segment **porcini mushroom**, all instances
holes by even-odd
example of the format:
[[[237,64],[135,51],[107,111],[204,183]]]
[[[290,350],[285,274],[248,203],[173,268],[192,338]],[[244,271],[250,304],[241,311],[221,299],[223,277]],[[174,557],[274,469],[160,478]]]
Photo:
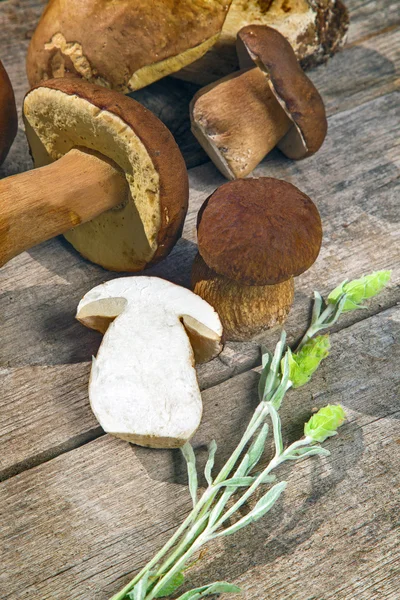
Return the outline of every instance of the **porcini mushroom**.
[[[205,85],[237,70],[238,66],[238,59],[235,49],[236,38],[239,30],[250,24],[266,25],[279,31],[290,43],[303,67],[306,68],[325,61],[336,52],[345,41],[349,22],[348,10],[341,0],[233,0],[230,7],[218,41],[204,56],[174,75],[179,78]]]
[[[294,290],[293,278],[307,270],[317,258],[322,240],[321,220],[317,208],[308,196],[291,184],[281,180],[270,178],[238,180],[222,185],[204,202],[198,217],[198,254],[193,265],[192,276],[192,289],[216,309],[223,325],[226,340],[245,340],[266,329],[284,322],[292,305]]]
[[[93,412],[105,431],[133,443],[156,448],[179,447],[189,440],[199,426],[202,413],[202,402],[194,365],[195,360],[202,362],[208,361],[221,351],[221,323],[215,310],[198,296],[186,289],[155,277],[134,277],[116,279],[96,287],[86,294],[78,306],[76,318],[85,325],[105,334],[96,358],[93,362],[89,386],[89,397]]]
[[[0,60],[0,165],[3,163],[14,140],[17,132],[18,124],[14,93],[7,73]]]
[[[78,80],[61,79],[45,82],[29,92],[24,100],[24,118],[27,136],[37,170],[0,180],[0,265],[27,248],[61,233],[65,233],[68,240],[84,257],[108,269],[119,271],[138,271],[160,260],[167,255],[180,235],[187,209],[188,195],[188,178],[184,160],[170,132],[151,112],[135,101],[116,92]]]
[[[238,33],[238,51],[243,63],[250,62],[257,67],[234,74],[200,90],[193,99],[191,105],[192,131],[218,168],[229,179],[246,177],[276,145],[289,158],[300,159],[314,154],[321,146],[326,136],[327,124],[324,105],[321,97],[313,84],[302,70],[290,45],[280,33],[270,27],[252,25],[244,28]]]
[[[139,89],[167,75],[177,71],[202,56],[216,41],[221,31],[231,0],[177,0],[173,1],[157,0],[84,0],[50,0],[32,37],[27,56],[27,73],[30,84],[34,85],[49,78],[68,77],[82,77],[93,83],[105,86],[125,93]]]

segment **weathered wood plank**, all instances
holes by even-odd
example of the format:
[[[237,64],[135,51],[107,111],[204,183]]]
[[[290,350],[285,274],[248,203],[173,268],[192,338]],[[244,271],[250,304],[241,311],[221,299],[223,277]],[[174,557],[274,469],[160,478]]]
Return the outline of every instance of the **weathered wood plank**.
[[[400,434],[396,396],[399,386],[398,357],[399,312],[391,309],[332,336],[333,351],[307,387],[290,393],[282,410],[285,439],[294,440],[301,434],[301,425],[315,407],[341,401],[350,419],[338,437],[326,442],[333,455],[321,461],[310,459],[280,473],[291,482],[284,499],[267,517],[250,528],[213,546],[189,575],[191,585],[224,577],[243,586],[245,599],[276,597],[305,599],[396,598],[400,590],[400,580],[394,576],[399,549],[394,528],[398,513],[399,455],[397,451]],[[129,573],[143,565],[188,511],[190,506],[187,489],[183,488],[184,468],[178,452],[144,450],[106,436],[1,484],[2,550],[1,597],[8,600],[55,598],[59,600],[91,598],[106,600],[129,577]],[[195,440],[201,464],[204,459],[206,442],[215,437],[219,443],[218,466],[226,458],[256,403],[257,375],[249,371],[204,393],[205,418]]]
[[[99,433],[87,401],[88,360],[96,351],[101,338],[97,333],[83,328],[73,317],[79,298],[93,286],[114,275],[86,262],[59,240],[54,240],[18,257],[0,271],[2,342],[0,350],[2,412],[0,452],[3,477],[71,447]],[[257,174],[284,178],[299,186],[317,202],[324,222],[324,243],[319,259],[309,272],[298,278],[295,305],[286,325],[292,339],[298,336],[306,324],[310,299],[315,288],[325,294],[342,279],[380,268],[399,268],[399,232],[397,222],[397,201],[400,152],[397,143],[400,126],[397,116],[397,99],[393,94],[331,118],[329,136],[321,152],[308,160],[294,164],[275,154],[257,170]],[[188,286],[191,264],[195,251],[195,216],[202,202],[223,179],[209,163],[191,171],[191,209],[182,240],[165,262],[147,272]],[[198,369],[201,388],[209,387],[259,363],[258,342],[228,345],[221,357]],[[372,312],[391,305],[398,299],[398,290],[393,286],[371,305]],[[274,334],[262,336],[271,346]],[[352,313],[351,319],[364,318],[364,313]],[[348,166],[350,156],[352,164],[350,172]],[[398,270],[393,281],[398,282]]]

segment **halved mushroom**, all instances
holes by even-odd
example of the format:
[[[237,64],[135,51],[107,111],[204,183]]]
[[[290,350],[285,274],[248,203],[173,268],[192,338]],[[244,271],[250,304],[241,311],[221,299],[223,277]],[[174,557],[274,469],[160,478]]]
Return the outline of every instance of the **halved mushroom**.
[[[76,318],[85,325],[105,333],[97,357],[93,362],[89,387],[89,394],[92,410],[104,430],[116,436],[139,445],[158,448],[182,446],[194,434],[200,423],[202,412],[202,401],[194,367],[194,361],[203,362],[210,360],[221,351],[222,326],[215,310],[206,302],[189,290],[155,277],[118,278],[94,288],[83,298],[78,307]]]
[[[247,176],[276,145],[291,159],[300,159],[312,155],[321,147],[326,135],[327,123],[323,101],[314,85],[302,70],[288,41],[278,31],[266,26],[251,25],[242,29],[238,35],[238,53],[244,67],[254,65],[251,69],[238,72],[200,90],[193,99],[191,105],[192,131],[215,164],[228,179]]]

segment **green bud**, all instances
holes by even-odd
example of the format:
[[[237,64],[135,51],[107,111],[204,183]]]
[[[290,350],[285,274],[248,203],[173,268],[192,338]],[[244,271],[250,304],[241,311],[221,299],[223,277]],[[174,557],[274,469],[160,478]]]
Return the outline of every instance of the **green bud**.
[[[345,413],[343,409],[340,405],[329,405],[319,410],[314,416],[313,415],[304,427],[304,435],[310,438],[315,442],[322,442],[331,436],[336,435],[336,430],[341,426],[345,419]]]
[[[328,356],[330,346],[329,335],[323,335],[308,340],[301,349],[295,354],[289,353],[289,378],[295,389],[307,383],[313,374],[317,369],[322,360]]]
[[[378,271],[349,282],[345,281],[332,291],[328,297],[327,302],[333,304],[337,303],[344,294],[346,294],[346,300],[342,310],[344,312],[362,308],[362,302],[378,294],[387,284],[390,280],[391,276],[391,271]]]

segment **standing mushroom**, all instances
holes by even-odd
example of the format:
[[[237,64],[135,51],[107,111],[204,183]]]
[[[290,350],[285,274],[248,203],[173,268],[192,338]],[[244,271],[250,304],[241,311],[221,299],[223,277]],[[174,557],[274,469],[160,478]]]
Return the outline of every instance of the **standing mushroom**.
[[[316,88],[302,70],[288,41],[278,31],[266,26],[249,25],[238,33],[238,52],[242,65],[254,65],[250,70],[240,71],[202,89],[194,96],[190,108],[193,133],[219,169],[229,179],[246,177],[276,145],[288,158],[301,159],[314,154],[321,146],[327,133],[327,123],[323,101]]]
[[[188,178],[184,160],[169,130],[148,110],[132,99],[116,92],[79,80],[59,79],[44,83],[30,91],[25,98],[23,111],[27,137],[37,170],[0,180],[0,266],[24,250],[61,233],[66,233],[66,238],[83,256],[107,269],[118,271],[138,271],[160,260],[169,253],[181,233],[188,203]]]
[[[195,362],[207,362],[221,351],[221,323],[215,310],[206,302],[187,289],[155,277],[131,277],[116,279],[96,287],[86,294],[78,306],[76,318],[85,325],[105,334],[96,358],[93,362],[89,386],[89,396],[92,409],[105,431],[136,444],[158,448],[181,446],[190,439],[200,424],[202,412],[202,401],[194,366]]]
[[[220,316],[226,340],[245,340],[285,320],[293,302],[294,288],[293,278],[307,270],[314,262],[319,254],[322,238],[322,228],[319,212],[311,199],[290,183],[272,178],[260,178],[233,181],[221,186],[204,202],[198,217],[198,254],[195,259],[192,272],[192,289],[213,306]]]
[[[14,140],[17,132],[18,124],[14,93],[8,76],[0,60],[0,165],[3,163]]]

